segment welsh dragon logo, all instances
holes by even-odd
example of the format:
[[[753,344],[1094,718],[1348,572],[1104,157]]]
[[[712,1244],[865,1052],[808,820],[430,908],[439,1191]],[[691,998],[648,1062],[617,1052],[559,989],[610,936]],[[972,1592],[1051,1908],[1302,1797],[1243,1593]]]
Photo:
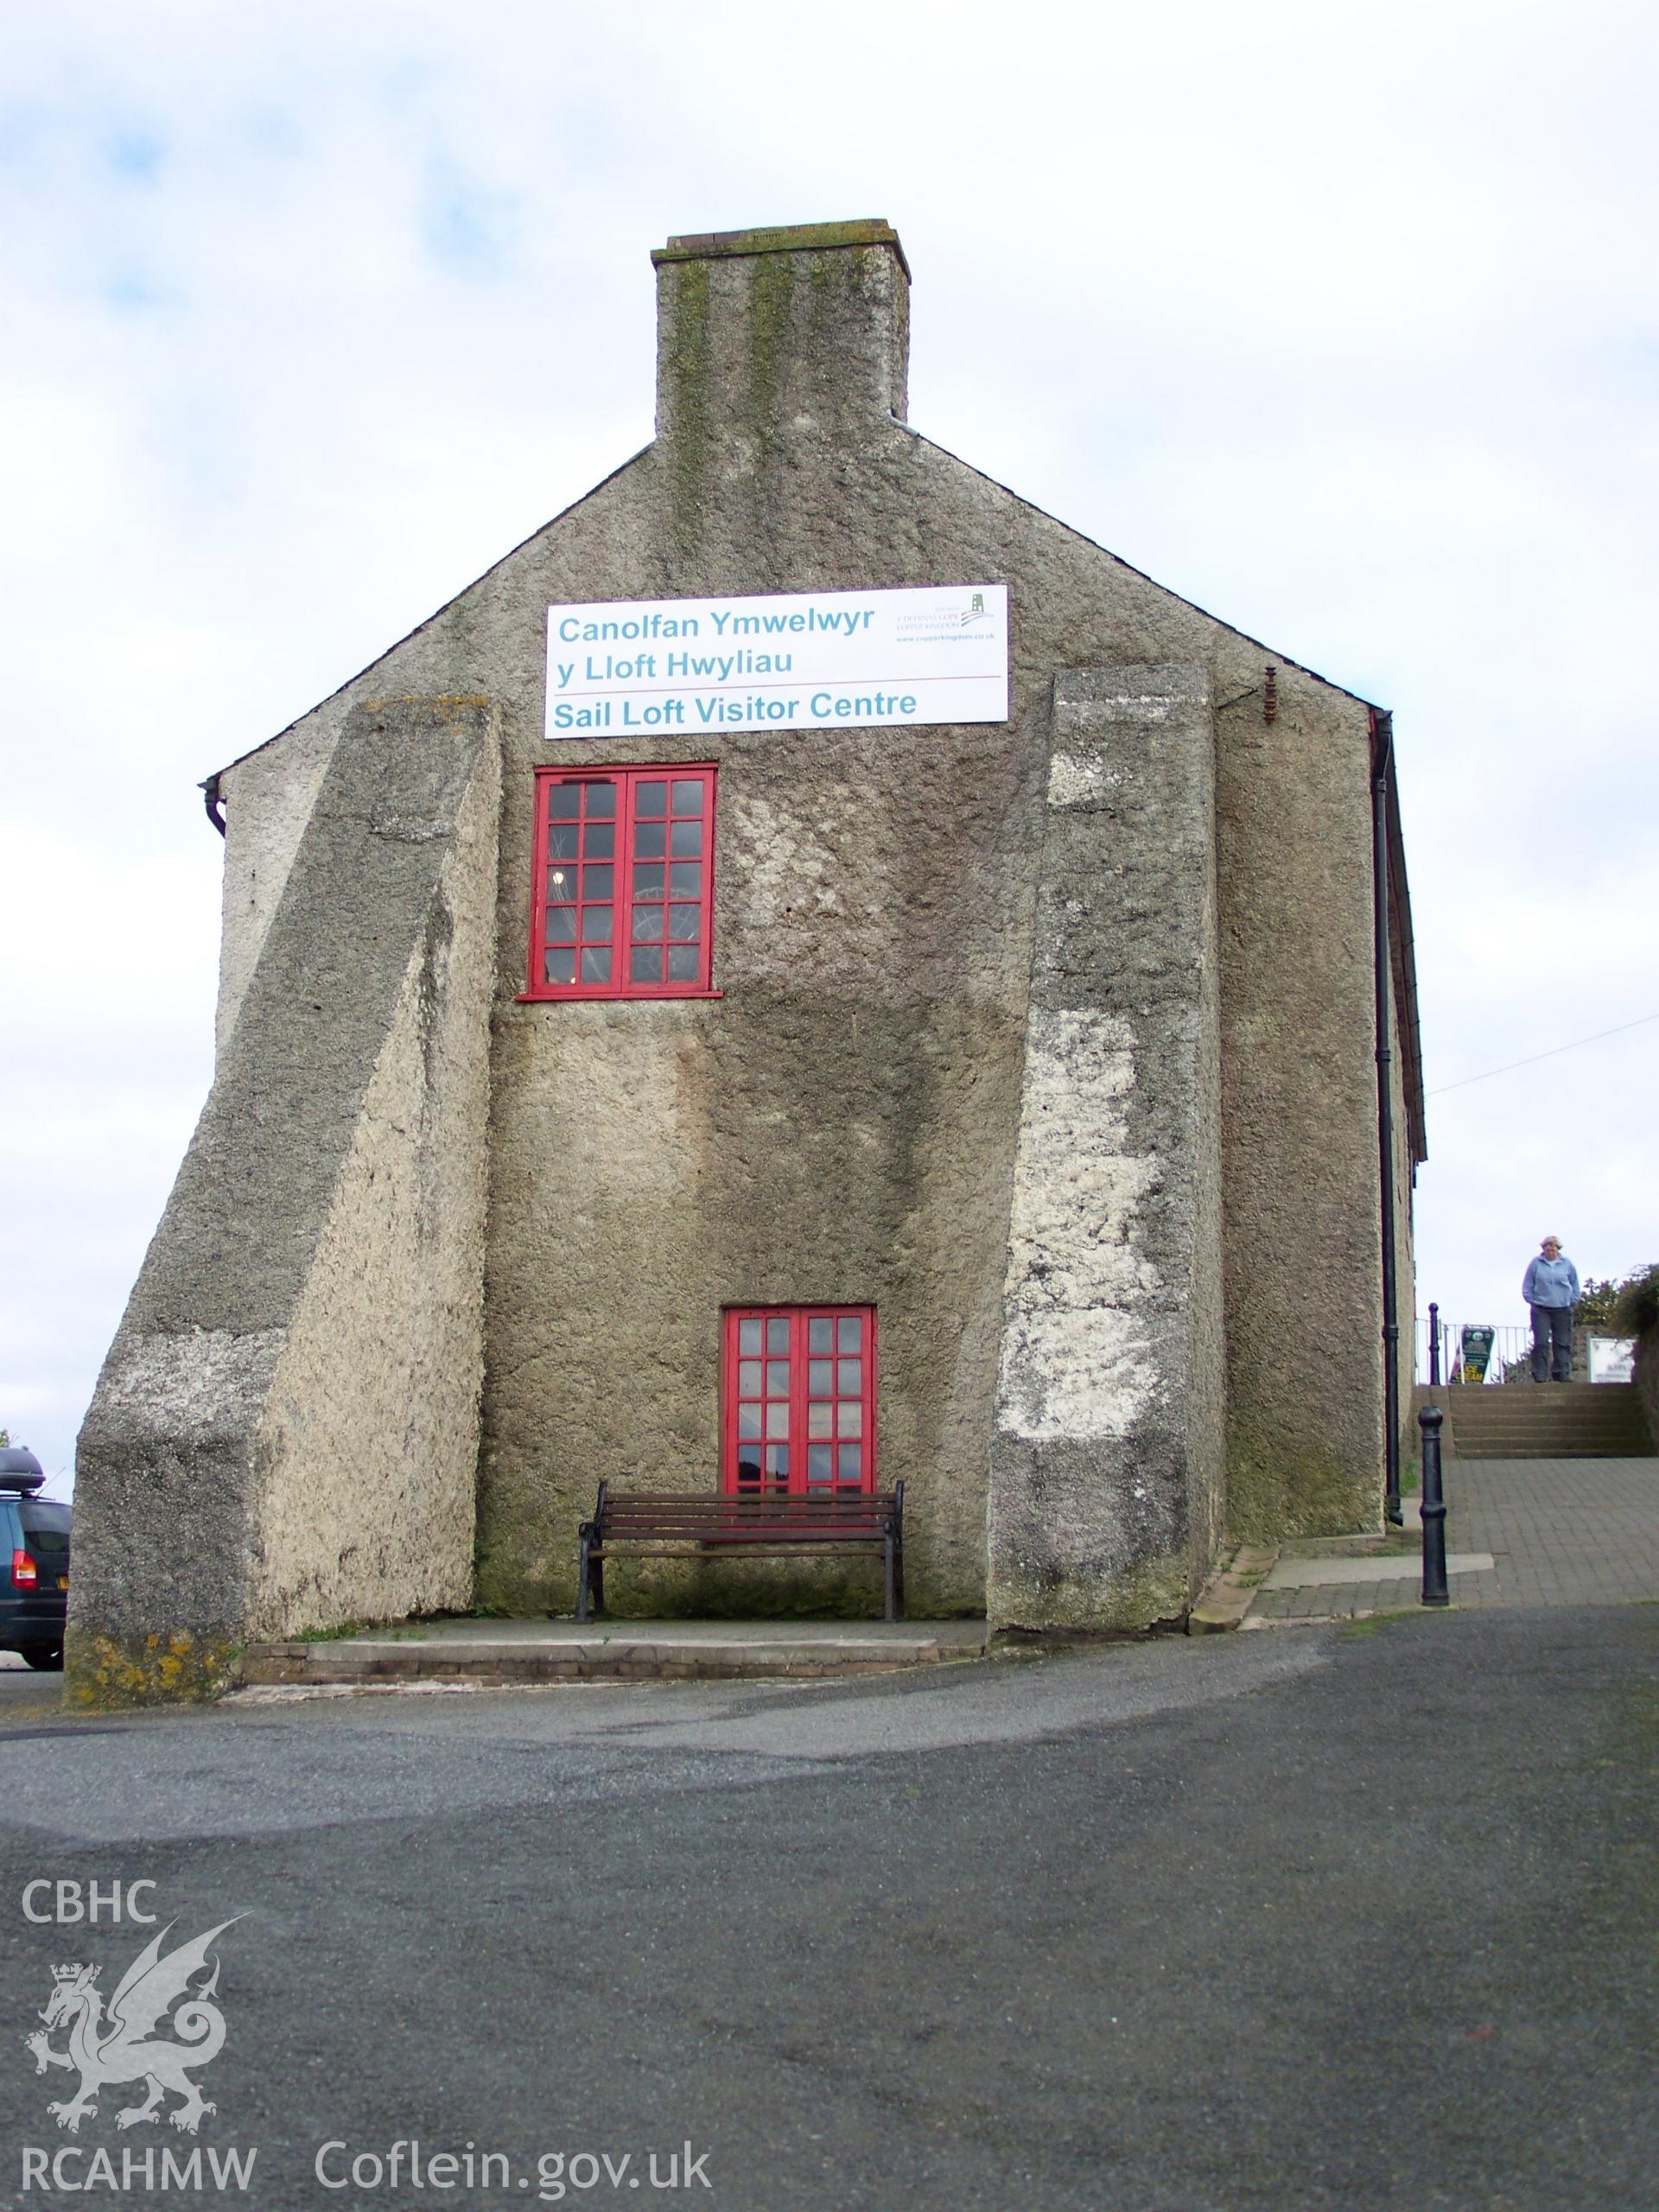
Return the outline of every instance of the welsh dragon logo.
[[[195,2133],[202,2117],[216,2109],[189,2075],[217,2056],[226,2037],[224,2016],[214,2001],[220,1967],[215,1959],[208,1974],[210,1946],[235,1921],[228,1921],[162,1956],[162,1948],[174,1923],[156,1934],[130,1967],[105,2005],[95,1965],[72,1964],[54,1967],[53,1994],[40,2017],[45,2026],[23,2038],[41,2075],[51,2066],[80,2073],[80,2086],[73,2099],[48,2104],[60,2127],[76,2133],[82,2118],[97,2113],[97,2093],[107,2085],[143,2082],[144,2101],[118,2112],[117,2125],[122,2129],[161,2118],[169,2092],[183,2101],[165,2113],[172,2126]],[[67,2051],[52,2049],[50,2031],[67,2023]],[[182,2040],[170,2041],[152,2032],[171,2011],[170,2028]],[[193,1989],[194,1978],[205,1974],[207,1978]]]

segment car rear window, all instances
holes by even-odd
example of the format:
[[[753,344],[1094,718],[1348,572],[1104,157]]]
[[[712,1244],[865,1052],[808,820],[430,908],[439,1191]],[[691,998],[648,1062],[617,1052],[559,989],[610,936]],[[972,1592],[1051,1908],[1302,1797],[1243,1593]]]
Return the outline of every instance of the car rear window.
[[[46,1559],[67,1556],[70,1549],[71,1510],[67,1505],[26,1500],[20,1502],[19,1510],[27,1548],[36,1556]]]

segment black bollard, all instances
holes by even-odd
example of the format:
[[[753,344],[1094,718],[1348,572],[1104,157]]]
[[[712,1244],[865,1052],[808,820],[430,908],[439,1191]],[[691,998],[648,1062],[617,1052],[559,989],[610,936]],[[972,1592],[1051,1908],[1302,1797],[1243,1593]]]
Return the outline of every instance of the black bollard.
[[[1440,1383],[1440,1353],[1439,1327],[1439,1308],[1437,1303],[1431,1301],[1428,1309],[1430,1334],[1428,1356],[1429,1359],[1428,1383],[1431,1388],[1438,1388]]]
[[[1422,1605],[1444,1606],[1449,1603],[1445,1533],[1446,1506],[1443,1495],[1441,1464],[1441,1430],[1445,1418],[1441,1409],[1430,1404],[1419,1414],[1421,1439]]]

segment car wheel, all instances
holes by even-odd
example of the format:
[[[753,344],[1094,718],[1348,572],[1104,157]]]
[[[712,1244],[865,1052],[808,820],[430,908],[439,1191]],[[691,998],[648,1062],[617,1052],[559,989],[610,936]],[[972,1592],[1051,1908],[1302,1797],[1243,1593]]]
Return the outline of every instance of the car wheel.
[[[37,1670],[61,1670],[65,1662],[62,1645],[52,1646],[36,1646],[25,1648],[22,1655],[29,1667]]]

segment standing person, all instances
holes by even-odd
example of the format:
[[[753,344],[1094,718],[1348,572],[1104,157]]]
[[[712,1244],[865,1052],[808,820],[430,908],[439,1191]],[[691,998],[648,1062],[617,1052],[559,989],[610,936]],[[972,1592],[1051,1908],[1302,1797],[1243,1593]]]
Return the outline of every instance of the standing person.
[[[1572,1317],[1581,1288],[1576,1268],[1562,1251],[1560,1238],[1549,1234],[1541,1240],[1540,1255],[1531,1260],[1523,1279],[1522,1295],[1530,1306],[1532,1335],[1530,1362],[1532,1380],[1568,1382],[1572,1370]]]

